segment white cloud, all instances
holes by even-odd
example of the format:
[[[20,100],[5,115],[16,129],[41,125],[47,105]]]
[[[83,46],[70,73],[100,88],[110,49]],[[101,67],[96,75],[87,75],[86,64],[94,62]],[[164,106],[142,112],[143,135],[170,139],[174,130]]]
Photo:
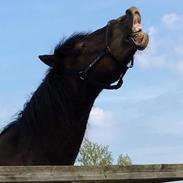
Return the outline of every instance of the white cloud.
[[[148,32],[150,39],[149,44],[147,48],[144,52],[140,52],[140,54],[136,56],[137,60],[137,65],[138,65],[143,69],[160,69],[165,71],[169,71],[175,74],[181,79],[183,79],[183,37],[179,36],[173,36],[178,34],[176,33],[175,29],[172,36],[172,32],[168,31],[167,30],[166,35],[160,31],[160,30],[153,26],[152,26],[148,28]],[[177,23],[178,19],[174,14],[170,14],[169,16],[167,15],[162,18],[162,21],[168,25],[173,25],[176,21]],[[182,14],[179,18],[181,17],[182,19],[178,22],[182,21],[182,25],[183,25],[183,16]],[[167,23],[168,19],[170,19],[169,24]]]
[[[145,51],[138,55],[137,56],[137,63],[140,67],[144,69],[151,68],[162,68],[166,67],[167,62],[165,56],[159,52],[158,47],[158,38],[159,40],[158,32],[157,28],[153,26],[151,26],[150,28],[149,26],[148,33],[150,38],[148,46]]]
[[[172,25],[181,20],[179,20],[180,17],[175,13],[169,13],[171,14],[167,14],[162,17],[162,22],[166,25]]]
[[[181,15],[179,15],[176,13],[172,13],[164,15],[161,19],[162,23],[168,28],[173,29],[180,29],[178,28],[182,27],[183,21],[183,17],[182,13]]]
[[[118,123],[114,117],[112,112],[107,111],[102,108],[98,107],[93,107],[91,112],[90,115],[89,122],[86,133],[86,136],[93,141],[94,141],[100,144],[110,145],[111,146],[116,142],[116,138],[118,138],[119,134],[121,134],[122,129],[119,129]],[[122,135],[121,136],[122,138]]]
[[[113,121],[112,113],[108,112],[109,111],[104,111],[104,109],[97,107],[93,107],[90,113],[89,121],[90,125],[98,126],[100,127],[104,127],[111,126]]]
[[[164,30],[162,33],[163,27],[158,27],[152,26],[148,28],[148,32],[150,39],[149,44],[146,50],[138,55],[137,56],[137,65],[144,69],[160,69],[165,71],[169,71],[175,73],[179,78],[183,78],[183,44],[182,42],[183,38],[179,32],[180,31],[177,32],[178,29],[183,31],[183,14],[179,15],[175,13],[170,13],[172,14],[167,14],[162,17],[161,20],[164,26],[171,29],[171,31],[167,30],[165,34]]]

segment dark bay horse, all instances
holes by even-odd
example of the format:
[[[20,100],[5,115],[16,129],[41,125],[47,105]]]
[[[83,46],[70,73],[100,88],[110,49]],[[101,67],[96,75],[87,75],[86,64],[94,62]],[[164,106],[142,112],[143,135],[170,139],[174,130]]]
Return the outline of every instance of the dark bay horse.
[[[0,135],[0,165],[72,165],[77,155],[84,135],[90,111],[95,100],[99,93],[104,89],[116,89],[121,86],[123,77],[128,68],[129,63],[133,64],[133,56],[137,50],[144,50],[148,43],[148,38],[147,34],[143,32],[140,24],[141,20],[141,16],[138,10],[134,6],[126,11],[125,15],[109,22],[106,26],[91,33],[83,33],[75,34],[63,42],[57,45],[52,55],[45,55],[39,56],[40,60],[51,67],[41,84],[32,96],[30,100],[26,105],[15,121],[11,123],[4,129]],[[115,85],[110,83],[117,81]]]

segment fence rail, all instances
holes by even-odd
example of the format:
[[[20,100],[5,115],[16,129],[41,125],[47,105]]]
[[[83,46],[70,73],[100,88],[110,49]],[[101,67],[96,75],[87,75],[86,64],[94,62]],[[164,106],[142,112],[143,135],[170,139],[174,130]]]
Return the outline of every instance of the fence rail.
[[[0,183],[11,182],[53,182],[62,182],[66,181],[79,182],[92,182],[96,181],[103,182],[105,181],[110,182],[133,183],[138,182],[144,182],[148,183],[155,182],[168,182],[172,181],[183,180],[183,164],[170,164],[172,165],[164,164],[160,164],[156,165],[134,165],[125,167],[119,166],[94,167],[70,166],[0,166]]]

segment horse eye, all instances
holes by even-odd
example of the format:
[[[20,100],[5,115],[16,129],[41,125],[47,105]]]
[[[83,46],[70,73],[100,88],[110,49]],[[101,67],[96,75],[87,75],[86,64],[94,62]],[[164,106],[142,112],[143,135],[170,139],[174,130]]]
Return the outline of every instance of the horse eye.
[[[81,54],[82,52],[83,54],[83,50],[84,51],[86,47],[85,43],[81,42],[82,43],[79,43],[75,46],[74,51],[76,56]]]
[[[83,42],[79,42],[81,43],[76,44],[75,49],[81,50],[86,47],[85,43]]]

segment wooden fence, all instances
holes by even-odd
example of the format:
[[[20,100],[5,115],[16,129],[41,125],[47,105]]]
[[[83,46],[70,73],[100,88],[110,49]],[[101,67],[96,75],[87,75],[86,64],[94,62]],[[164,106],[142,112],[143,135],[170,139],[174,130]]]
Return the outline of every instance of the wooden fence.
[[[74,182],[108,182],[135,183],[144,182],[148,183],[167,182],[181,180],[183,180],[183,164],[170,164],[172,165],[164,164],[160,164],[158,165],[136,165],[124,167],[120,166],[93,167],[71,166],[0,166],[0,183],[11,182],[53,182],[71,181]]]

